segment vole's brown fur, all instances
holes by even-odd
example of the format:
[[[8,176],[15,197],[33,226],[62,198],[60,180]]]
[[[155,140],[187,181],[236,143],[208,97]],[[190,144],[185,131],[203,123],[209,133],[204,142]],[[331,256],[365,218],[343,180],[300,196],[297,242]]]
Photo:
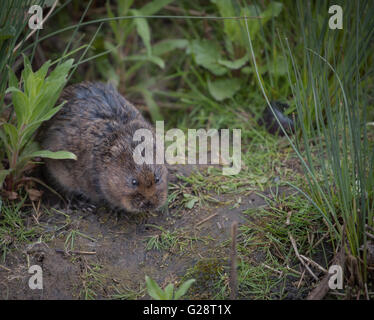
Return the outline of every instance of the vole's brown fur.
[[[136,108],[119,94],[112,86],[99,83],[84,82],[80,84],[67,87],[61,95],[60,102],[67,101],[60,111],[42,127],[39,139],[43,148],[53,151],[64,150],[71,151],[77,156],[77,160],[58,160],[46,159],[47,174],[66,192],[82,194],[96,202],[105,201],[115,207],[135,212],[157,209],[165,203],[167,196],[167,170],[164,165],[154,164],[136,164],[133,157],[133,151],[139,142],[133,142],[133,135],[136,130],[141,128],[150,129],[154,135],[153,127],[147,122]]]

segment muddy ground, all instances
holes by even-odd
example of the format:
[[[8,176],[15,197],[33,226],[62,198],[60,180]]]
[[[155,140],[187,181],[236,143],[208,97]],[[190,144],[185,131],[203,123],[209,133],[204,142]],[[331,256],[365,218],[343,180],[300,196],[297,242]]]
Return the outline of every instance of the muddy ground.
[[[32,243],[17,246],[7,253],[6,259],[0,269],[0,299],[137,299],[148,298],[145,288],[145,275],[150,276],[162,286],[172,282],[176,284],[193,277],[197,280],[185,298],[200,299],[215,298],[217,293],[217,277],[228,280],[222,286],[228,286],[229,279],[231,224],[236,221],[240,224],[246,223],[252,217],[242,214],[245,210],[265,205],[264,199],[255,193],[244,195],[213,195],[219,202],[194,205],[192,209],[171,206],[162,212],[145,215],[133,215],[112,212],[106,208],[95,208],[88,204],[53,204],[38,217],[39,237]],[[29,266],[39,264],[43,271],[43,290],[31,290],[27,284],[31,275],[28,272]],[[183,166],[172,169],[170,182],[178,184],[177,174],[187,176],[196,168]],[[29,225],[35,225],[35,219],[29,217]]]

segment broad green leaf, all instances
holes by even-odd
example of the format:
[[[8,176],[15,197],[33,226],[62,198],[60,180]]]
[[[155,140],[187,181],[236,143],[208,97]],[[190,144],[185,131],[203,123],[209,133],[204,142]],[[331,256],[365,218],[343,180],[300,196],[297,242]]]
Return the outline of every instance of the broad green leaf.
[[[157,300],[165,300],[165,294],[163,291],[153,279],[147,276],[145,277],[147,289],[149,295],[153,298]]]
[[[22,70],[21,77],[24,82],[28,82],[27,81],[30,77],[31,75],[31,78],[33,74],[31,64],[28,58],[25,54],[22,54],[24,59],[24,69]],[[28,95],[30,95],[29,94],[26,88],[25,89],[25,94]]]
[[[77,158],[75,154],[71,152],[67,151],[58,151],[54,152],[47,150],[43,150],[39,151],[36,151],[26,156],[29,158],[39,157],[43,158],[58,159],[64,159],[77,160]]]
[[[160,67],[162,69],[164,69],[165,65],[165,63],[163,59],[159,57],[153,55],[148,57],[148,60],[153,63]]]
[[[221,60],[220,48],[217,43],[210,40],[193,40],[190,44],[189,48],[194,57],[197,64],[202,66],[210,71],[216,75],[222,75],[227,72],[227,68],[219,64],[218,65],[218,60]]]
[[[159,56],[174,50],[177,49],[182,49],[186,48],[188,44],[188,40],[184,39],[168,39],[159,42],[153,45],[152,51],[154,56]]]
[[[18,88],[18,80],[13,70],[11,69],[13,68],[8,67],[8,72],[9,76],[8,79],[9,83],[8,87],[11,87]]]
[[[18,139],[18,133],[17,128],[13,125],[9,123],[4,123],[3,126],[4,130],[8,137],[9,138],[10,146],[14,149],[16,148]]]
[[[173,299],[174,289],[174,284],[171,283],[167,285],[164,290],[166,296],[166,300],[171,300]]]
[[[241,86],[241,82],[238,78],[235,78],[231,79],[221,79],[213,81],[208,81],[208,88],[210,93],[217,101],[221,101],[227,98],[231,98],[240,88]]]
[[[260,7],[256,5],[249,5],[241,9],[241,16],[260,16],[261,20],[255,19],[247,19],[249,31],[253,39],[257,36],[260,29],[260,23],[263,25],[267,23],[272,17],[277,17],[280,13],[282,11],[283,5],[281,2],[271,1],[263,12]]]
[[[19,127],[25,122],[28,117],[29,113],[28,108],[29,102],[28,98],[24,92],[23,92],[19,89],[15,87],[11,87],[6,90],[6,93],[12,92],[12,100],[17,120],[17,126]]]
[[[133,55],[132,55],[124,58],[123,61],[148,61],[153,63],[163,69],[165,65],[164,61],[159,57],[155,56],[134,55]]]
[[[43,80],[44,80],[51,65],[51,60],[48,60],[43,64],[35,74],[38,79]]]
[[[273,17],[277,17],[281,12],[283,7],[283,4],[279,2],[273,1],[272,0],[266,8],[261,15],[263,25]]]
[[[261,18],[261,12],[262,12],[260,7],[256,5],[249,5],[241,9],[241,16],[254,17],[254,16],[258,17],[259,15]],[[260,23],[263,23],[263,19],[247,19],[248,28],[251,36],[254,39],[257,35],[260,29]],[[244,26],[244,21],[242,23]]]
[[[74,59],[69,59],[64,62],[56,67],[50,74],[47,79],[50,81],[54,81],[61,78],[66,79],[69,72],[72,67],[73,63],[74,63]]]
[[[118,3],[118,14],[119,12],[120,16],[124,16],[127,15],[128,11],[132,4],[133,4],[134,0],[119,0]]]
[[[40,124],[45,121],[47,121],[53,117],[61,108],[66,102],[65,100],[64,102],[57,106],[53,108],[43,115],[40,116],[42,117],[37,118],[35,122],[29,124],[31,125],[36,123],[40,123]]]
[[[40,125],[40,123],[35,123],[31,124],[28,124],[22,132],[21,136],[17,139],[19,139],[19,143],[18,141],[19,146],[17,146],[21,149],[27,145],[32,136],[39,127]]]
[[[218,60],[218,63],[230,69],[234,70],[242,68],[249,60],[249,56],[247,55],[243,56],[243,57],[233,61],[225,60]]]
[[[230,40],[234,42],[238,40],[240,36],[240,26],[238,21],[234,20],[224,20],[224,31],[226,34],[230,39]],[[217,6],[221,16],[224,17],[230,17],[237,16],[231,0],[217,0],[214,2]]]
[[[175,292],[174,299],[176,300],[183,296],[188,290],[191,286],[196,280],[195,279],[191,279],[186,281],[178,288],[179,289]]]
[[[66,84],[67,76],[73,64],[74,59],[70,59],[57,66],[51,73],[45,81],[42,90],[40,90],[39,94],[34,103],[36,108],[33,108],[33,113],[31,117],[31,122],[39,118],[46,113],[48,108],[52,108],[56,103],[65,84]]]
[[[197,198],[193,198],[191,199],[187,202],[186,202],[185,206],[186,208],[191,209],[193,208],[195,204],[198,200]]]

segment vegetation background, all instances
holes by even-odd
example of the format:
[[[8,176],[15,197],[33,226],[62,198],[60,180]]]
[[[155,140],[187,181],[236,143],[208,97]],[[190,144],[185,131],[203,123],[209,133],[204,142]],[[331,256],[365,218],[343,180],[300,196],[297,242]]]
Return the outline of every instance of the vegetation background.
[[[34,140],[38,127],[53,116],[63,105],[55,106],[59,94],[65,85],[85,81],[109,81],[144,113],[150,121],[164,120],[167,128],[240,128],[242,132],[242,170],[237,176],[223,177],[213,169],[181,178],[183,183],[170,186],[169,207],[188,211],[211,204],[211,193],[233,195],[232,208],[238,207],[250,193],[259,193],[267,204],[260,208],[242,210],[255,219],[240,226],[236,254],[239,264],[236,275],[239,298],[264,298],[269,299],[289,297],[290,275],[297,275],[296,290],[323,298],[328,290],[326,279],[327,269],[333,264],[343,265],[345,290],[329,293],[334,298],[372,298],[374,294],[373,281],[374,255],[374,143],[374,104],[373,61],[374,3],[370,1],[288,1],[200,0],[196,1],[174,0],[60,1],[2,0],[0,14],[0,144],[0,182],[2,187],[0,205],[0,251],[5,268],[7,257],[21,243],[30,243],[43,234],[37,218],[33,226],[26,225],[27,218],[44,207],[41,188],[55,192],[35,173],[44,158],[75,158],[65,150],[55,153],[40,149]],[[173,246],[182,239],[169,230],[160,229],[160,234],[149,239],[146,248],[161,250]],[[214,281],[214,298],[227,298],[235,289],[228,274],[215,269],[219,274]],[[45,21],[41,30],[27,28],[30,15],[25,10],[37,2],[43,7]],[[329,29],[330,8],[334,3],[343,9],[343,29]],[[279,129],[278,135],[269,133],[269,125],[264,119],[266,113],[279,126],[286,118],[294,123],[294,131]],[[203,291],[209,291],[192,270],[186,270],[186,278],[197,278],[192,287],[200,285]],[[271,100],[285,103],[277,117],[273,113],[280,105],[270,104]],[[261,263],[254,263],[253,250],[261,251]],[[65,240],[69,245],[76,234],[70,232]],[[87,289],[82,297],[98,297]],[[323,258],[317,263],[313,258],[317,256]]]

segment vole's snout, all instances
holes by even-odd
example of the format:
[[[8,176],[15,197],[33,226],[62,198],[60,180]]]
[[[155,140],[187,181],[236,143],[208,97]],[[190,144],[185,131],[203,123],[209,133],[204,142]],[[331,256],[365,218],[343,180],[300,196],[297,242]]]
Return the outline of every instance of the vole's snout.
[[[155,207],[154,203],[150,202],[152,201],[146,200],[142,202],[141,205],[141,209],[144,210],[150,210],[155,208]]]

